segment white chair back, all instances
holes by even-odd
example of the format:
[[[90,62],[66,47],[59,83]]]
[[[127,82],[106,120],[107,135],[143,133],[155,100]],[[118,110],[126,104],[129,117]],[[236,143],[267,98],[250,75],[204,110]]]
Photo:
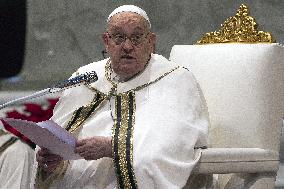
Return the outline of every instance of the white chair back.
[[[279,152],[280,137],[283,115],[284,117],[284,47],[277,44],[222,44],[198,45],[177,45],[172,48],[170,59],[175,62],[189,68],[192,71],[200,85],[205,97],[207,103],[211,123],[210,134],[211,146],[217,148],[257,148],[268,149]]]

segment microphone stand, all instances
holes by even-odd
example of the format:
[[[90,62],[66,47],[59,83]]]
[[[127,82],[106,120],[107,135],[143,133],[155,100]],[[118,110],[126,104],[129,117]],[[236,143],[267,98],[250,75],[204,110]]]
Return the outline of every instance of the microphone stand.
[[[1,105],[0,106],[0,110],[7,107],[11,105],[17,104],[25,101],[31,99],[43,96],[47,94],[59,92],[72,87],[78,86],[84,84],[89,84],[98,80],[97,73],[96,75],[95,71],[91,71],[93,72],[88,72],[75,77],[64,81],[51,87],[44,89],[27,96],[19,98],[16,99],[5,103]]]

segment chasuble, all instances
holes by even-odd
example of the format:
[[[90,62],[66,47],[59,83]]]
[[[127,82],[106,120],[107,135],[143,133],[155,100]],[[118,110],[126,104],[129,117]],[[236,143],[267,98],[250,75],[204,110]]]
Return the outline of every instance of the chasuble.
[[[116,82],[112,80],[109,59],[89,64],[80,68],[73,76],[91,71],[96,71],[99,80],[89,85],[84,85],[66,90],[54,109],[54,115],[51,119],[66,129],[79,139],[83,139],[95,136],[112,136],[112,150],[113,158],[104,158],[89,161],[82,159],[65,161],[56,169],[54,173],[44,180],[41,177],[41,172],[36,162],[34,168],[34,184],[39,188],[96,188],[100,189],[127,188],[181,188],[185,185],[190,174],[200,157],[199,147],[207,146],[208,119],[207,110],[202,94],[194,77],[189,70],[176,64],[157,54],[152,54],[151,58],[144,71],[138,74],[127,82]]]

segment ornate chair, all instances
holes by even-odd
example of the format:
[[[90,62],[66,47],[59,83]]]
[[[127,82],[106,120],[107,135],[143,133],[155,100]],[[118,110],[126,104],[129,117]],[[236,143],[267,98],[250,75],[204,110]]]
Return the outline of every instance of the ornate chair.
[[[210,118],[211,126],[209,133],[210,137],[210,147],[203,150],[201,160],[194,171],[197,174],[218,174],[218,179],[221,188],[250,188],[265,189],[274,188],[274,184],[277,171],[279,167],[279,151],[282,120],[284,113],[284,47],[275,43],[269,33],[261,31],[257,31],[257,26],[254,19],[249,15],[248,8],[243,4],[237,12],[236,16],[232,17],[226,20],[220,31],[205,34],[199,42],[195,45],[175,45],[172,49],[170,57],[171,60],[187,67],[192,71],[200,85],[207,103]],[[222,174],[234,173],[229,175]]]

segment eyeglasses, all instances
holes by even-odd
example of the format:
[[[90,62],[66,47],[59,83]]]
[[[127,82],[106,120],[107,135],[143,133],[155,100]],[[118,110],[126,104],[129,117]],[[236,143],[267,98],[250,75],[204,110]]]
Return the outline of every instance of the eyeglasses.
[[[145,34],[134,34],[129,37],[124,34],[109,34],[108,32],[109,37],[114,41],[116,45],[120,45],[125,42],[127,38],[129,39],[134,46],[136,46],[142,43],[147,37],[149,33]]]

